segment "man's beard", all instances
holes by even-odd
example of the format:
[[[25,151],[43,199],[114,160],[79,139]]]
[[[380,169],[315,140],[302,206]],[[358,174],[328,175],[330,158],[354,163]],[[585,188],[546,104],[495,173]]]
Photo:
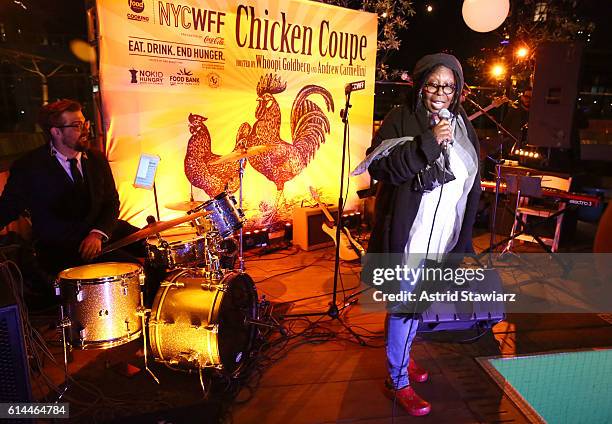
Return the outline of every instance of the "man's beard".
[[[74,151],[84,152],[89,148],[90,142],[89,138],[85,136],[78,139],[74,146]]]

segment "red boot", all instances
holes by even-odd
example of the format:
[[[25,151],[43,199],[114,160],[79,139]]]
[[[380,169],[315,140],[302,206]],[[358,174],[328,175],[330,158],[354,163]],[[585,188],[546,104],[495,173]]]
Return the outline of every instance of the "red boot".
[[[398,404],[409,414],[413,416],[423,416],[429,414],[431,410],[431,406],[430,403],[421,398],[414,390],[411,386],[407,386],[401,389],[395,390],[392,386],[388,379],[385,383],[384,390],[385,396],[392,400],[395,398]]]
[[[423,382],[427,381],[428,377],[428,371],[416,364],[416,362],[410,357],[408,368],[409,381],[414,382]]]

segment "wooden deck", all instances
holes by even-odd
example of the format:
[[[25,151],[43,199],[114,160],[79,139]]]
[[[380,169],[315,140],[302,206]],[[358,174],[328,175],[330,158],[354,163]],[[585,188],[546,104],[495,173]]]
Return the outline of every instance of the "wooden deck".
[[[191,375],[172,371],[157,363],[150,366],[162,382],[159,386],[144,371],[128,378],[122,370],[126,363],[142,366],[141,340],[104,351],[73,351],[70,369],[75,380],[84,386],[73,385],[67,394],[77,421],[194,423],[223,422],[264,424],[273,423],[357,423],[361,424],[418,422],[425,423],[525,423],[527,419],[478,364],[475,357],[612,346],[612,324],[593,314],[568,315],[558,314],[515,314],[473,343],[460,342],[475,336],[472,331],[450,333],[420,334],[413,346],[413,357],[430,372],[430,381],[415,384],[416,391],[433,404],[431,415],[418,418],[409,416],[383,396],[381,389],[386,374],[384,340],[384,311],[372,311],[357,302],[340,312],[341,322],[327,316],[333,282],[333,248],[308,252],[290,249],[262,256],[250,256],[247,261],[247,273],[255,280],[258,293],[275,305],[275,314],[317,312],[323,315],[307,318],[287,318],[281,322],[288,335],[287,344],[279,343],[283,336],[274,329],[270,338],[278,343],[264,351],[256,373],[233,399],[223,393],[223,384],[215,383],[210,401],[203,401],[197,373]],[[358,266],[342,263],[338,300],[339,304],[358,287]],[[62,381],[61,368],[47,364],[48,373],[57,384]],[[367,345],[363,346],[348,332],[344,325],[363,336]],[[487,236],[483,234],[480,244],[486,245]],[[61,350],[55,345],[51,348],[58,355]],[[95,405],[92,393],[99,393]]]

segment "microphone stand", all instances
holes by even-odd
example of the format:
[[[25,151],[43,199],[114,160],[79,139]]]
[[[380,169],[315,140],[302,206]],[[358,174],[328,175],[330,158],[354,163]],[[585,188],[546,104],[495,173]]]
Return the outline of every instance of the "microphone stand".
[[[340,240],[342,217],[344,202],[343,195],[346,155],[348,144],[349,123],[348,118],[348,113],[351,106],[350,101],[351,89],[347,88],[345,92],[346,100],[345,107],[340,113],[344,126],[343,139],[343,150],[341,166],[340,187],[337,212],[335,242],[335,254],[334,273],[332,297],[328,310],[324,312],[289,314],[283,316],[283,318],[288,317],[297,317],[320,316],[327,315],[333,319],[338,320],[351,335],[363,346],[366,344],[362,337],[358,334],[339,317],[340,310],[337,304],[337,291],[339,272],[340,256]],[[355,302],[349,302],[342,307],[342,309],[353,304]]]
[[[488,268],[492,268],[493,266],[492,256],[495,243],[495,236],[496,218],[499,200],[501,180],[501,167],[505,161],[503,158],[503,140],[500,136],[500,145],[498,150],[500,158],[496,159],[488,155],[487,158],[495,163],[496,176],[495,193],[495,200],[493,205],[492,216],[490,222],[490,245],[488,251],[488,258],[487,262]],[[520,141],[512,134],[508,130],[486,111],[476,102],[465,95],[465,99],[473,105],[485,116],[496,125],[497,129],[514,140],[515,145]],[[478,258],[482,255],[478,255]]]

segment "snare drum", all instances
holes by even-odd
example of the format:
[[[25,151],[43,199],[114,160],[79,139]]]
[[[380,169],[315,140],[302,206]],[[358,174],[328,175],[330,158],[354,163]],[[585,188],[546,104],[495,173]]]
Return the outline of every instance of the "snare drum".
[[[193,211],[207,210],[211,213],[205,218],[210,221],[214,229],[218,231],[223,238],[226,238],[242,228],[244,219],[244,214],[236,205],[235,197],[224,192],[222,192],[213,199],[207,201]]]
[[[80,349],[104,349],[124,344],[139,337],[142,331],[142,319],[136,314],[140,303],[141,286],[144,282],[144,273],[139,265],[131,263],[108,262],[108,263],[91,264],[67,269],[59,274],[56,284],[56,292],[61,296],[65,314],[70,324],[67,332],[69,344]]]
[[[155,297],[149,323],[148,331],[151,349],[155,357],[169,366],[176,366],[186,369],[214,367],[233,375],[237,375],[249,354],[256,328],[245,321],[256,317],[257,293],[252,280],[246,273],[227,273],[221,281],[206,278],[204,273],[195,269],[174,272],[168,280],[163,282]]]
[[[205,261],[205,256],[207,242],[206,237],[191,233],[175,234],[169,234],[161,233],[159,237],[149,237],[146,242],[148,260],[153,264],[158,265],[166,269],[171,270],[177,268],[184,268],[198,265]]]

